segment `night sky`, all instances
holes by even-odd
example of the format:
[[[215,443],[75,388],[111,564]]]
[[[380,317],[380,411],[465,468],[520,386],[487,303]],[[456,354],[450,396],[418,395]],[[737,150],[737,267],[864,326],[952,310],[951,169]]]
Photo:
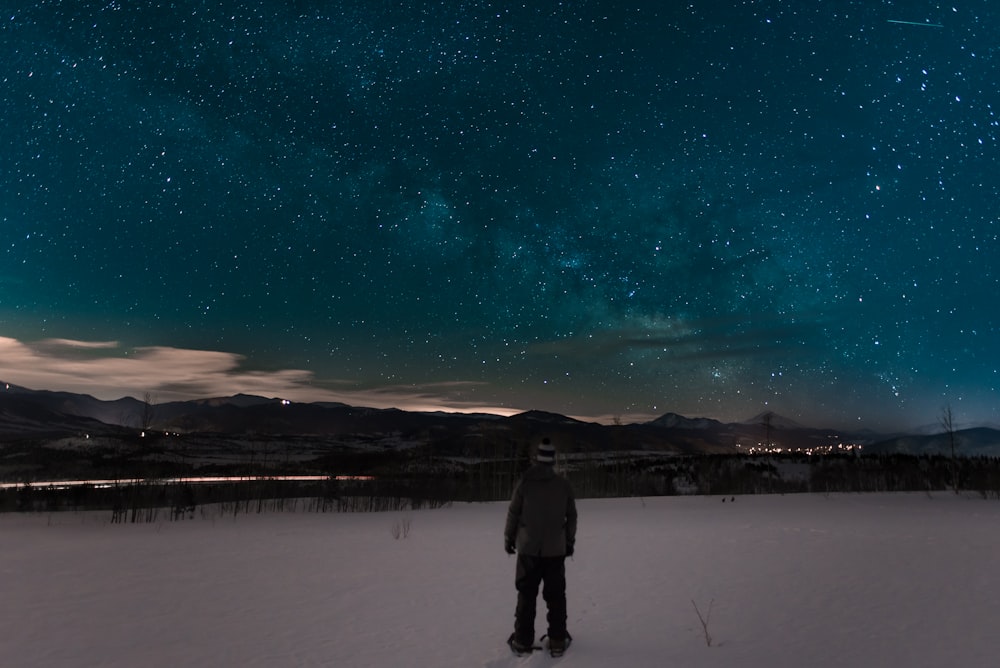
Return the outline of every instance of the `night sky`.
[[[621,2],[385,2],[381,1],[147,2],[68,0],[6,3],[0,26],[0,380],[34,388],[83,391],[105,399],[151,392],[159,401],[249,392],[298,400],[339,400],[358,405],[511,413],[532,408],[603,421],[640,421],[669,412],[741,421],[768,409],[813,426],[888,428],[936,423],[949,404],[958,424],[1000,421],[1000,114],[1000,5],[995,2]]]

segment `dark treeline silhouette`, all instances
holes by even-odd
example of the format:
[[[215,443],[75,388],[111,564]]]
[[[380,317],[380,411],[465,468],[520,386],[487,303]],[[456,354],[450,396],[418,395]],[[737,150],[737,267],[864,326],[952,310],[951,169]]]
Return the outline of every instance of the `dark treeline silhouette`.
[[[365,454],[349,462],[341,457],[326,463],[338,471],[316,481],[289,481],[264,477],[250,481],[203,483],[171,483],[151,479],[108,486],[85,485],[63,488],[28,483],[0,491],[0,511],[109,510],[114,524],[192,518],[210,506],[215,513],[236,515],[280,511],[333,512],[365,512],[436,507],[453,502],[499,501],[508,499],[517,480],[530,463],[530,449],[525,445],[495,452],[503,456],[483,459],[437,458],[427,449]],[[924,491],[958,490],[977,493],[986,498],[1000,498],[1000,459],[991,457],[963,457],[894,455],[667,455],[651,453],[612,452],[599,455],[567,455],[558,464],[573,484],[579,498],[660,496],[682,494],[713,495]],[[337,479],[344,471],[364,479]]]
[[[38,512],[110,510],[112,523],[145,523],[162,519],[177,520],[194,518],[198,512],[212,506],[220,516],[288,511],[325,512],[371,512],[438,507],[452,501],[443,493],[450,486],[434,487],[431,479],[409,479],[395,478],[345,481],[332,478],[315,481],[291,481],[271,479],[232,482],[182,483],[155,481],[132,481],[110,486],[84,485],[69,487],[26,485],[0,492],[0,511]]]
[[[642,496],[684,494],[715,495],[809,493],[932,491],[955,489],[976,492],[987,498],[1000,498],[1000,459],[993,457],[949,457],[937,455],[916,456],[899,454],[866,456],[844,455],[814,456],[790,453],[775,455],[717,455],[617,461],[579,466],[567,473],[582,496]]]

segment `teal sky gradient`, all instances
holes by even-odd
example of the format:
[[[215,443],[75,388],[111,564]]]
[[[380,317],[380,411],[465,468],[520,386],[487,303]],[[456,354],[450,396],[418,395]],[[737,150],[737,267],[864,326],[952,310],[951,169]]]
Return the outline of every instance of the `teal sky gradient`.
[[[239,392],[374,405],[515,412],[534,408],[594,419],[648,419],[669,411],[736,421],[768,409],[814,425],[886,428],[934,423],[946,404],[962,423],[1000,422],[1000,334],[996,304],[1000,277],[998,11],[984,0],[945,7],[899,2],[734,2],[412,3],[182,0],[173,3],[17,2],[0,17],[0,112],[0,380],[43,389],[85,389],[107,398],[150,391],[171,398]]]

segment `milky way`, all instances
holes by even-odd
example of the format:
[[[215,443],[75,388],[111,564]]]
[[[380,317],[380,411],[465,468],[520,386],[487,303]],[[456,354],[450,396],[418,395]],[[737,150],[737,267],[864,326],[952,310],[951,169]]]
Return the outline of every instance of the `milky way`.
[[[814,425],[885,427],[934,423],[949,404],[960,422],[1000,421],[998,320],[1000,148],[999,12],[985,0],[953,7],[895,2],[588,2],[538,3],[234,2],[18,2],[1,17],[0,242],[0,379],[31,386],[79,384],[106,398],[153,390],[168,398],[248,386],[259,393],[405,407],[514,411],[534,408],[594,419],[643,420],[669,411],[730,420],[772,410]],[[220,385],[165,373],[172,359],[211,351]],[[129,361],[146,363],[139,378],[123,370]]]

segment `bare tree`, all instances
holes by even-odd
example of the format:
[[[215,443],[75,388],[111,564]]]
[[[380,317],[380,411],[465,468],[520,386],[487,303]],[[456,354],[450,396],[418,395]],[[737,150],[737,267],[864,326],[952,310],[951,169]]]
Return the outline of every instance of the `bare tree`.
[[[156,401],[155,395],[148,391],[144,393],[139,417],[140,421],[140,429],[144,433],[150,429],[155,418],[156,411],[155,407]]]
[[[956,457],[956,433],[951,405],[950,404],[943,408],[940,419],[940,423],[945,433],[948,437],[950,447],[951,461],[952,487],[954,492],[958,495],[959,491],[958,469]]]
[[[762,415],[763,420],[762,425],[765,429],[765,435],[764,448],[769,452],[772,444],[771,441],[771,427],[774,414],[771,410]]]

